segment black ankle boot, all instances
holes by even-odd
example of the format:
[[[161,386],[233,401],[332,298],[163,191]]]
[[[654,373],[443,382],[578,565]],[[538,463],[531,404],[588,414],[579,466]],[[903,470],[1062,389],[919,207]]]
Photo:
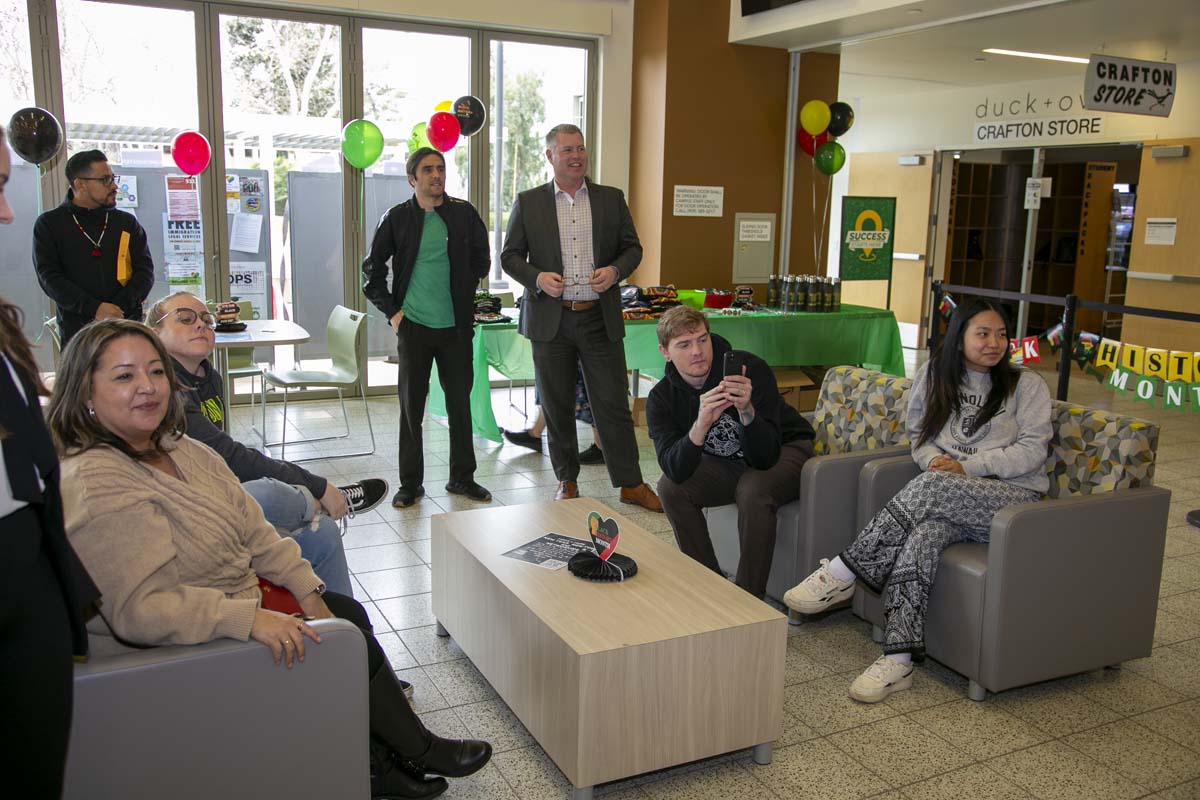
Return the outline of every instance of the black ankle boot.
[[[371,793],[372,800],[385,800],[431,798],[442,794],[448,787],[447,780],[439,777],[434,778],[416,777],[408,773],[388,747],[372,739],[370,743]]]
[[[447,777],[463,777],[474,773],[486,765],[491,756],[492,748],[487,742],[475,740],[456,740],[444,739],[429,732],[409,705],[400,682],[388,664],[384,663],[369,680],[369,703],[370,731],[373,739],[377,739],[396,755],[400,764],[411,774],[430,773]]]
[[[487,741],[464,739],[447,739],[428,733],[429,743],[424,753],[416,758],[401,757],[401,763],[413,772],[426,773],[456,778],[468,776],[483,768],[488,762],[492,754],[492,747]]]

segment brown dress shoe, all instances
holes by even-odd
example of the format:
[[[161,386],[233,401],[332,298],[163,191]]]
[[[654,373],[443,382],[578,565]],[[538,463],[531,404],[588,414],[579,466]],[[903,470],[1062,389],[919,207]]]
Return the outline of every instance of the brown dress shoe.
[[[579,497],[577,482],[565,480],[559,482],[555,496],[555,500],[573,499]]]
[[[652,489],[647,484],[643,483],[633,487],[622,487],[620,491],[620,502],[630,504],[637,505],[651,511],[662,513],[663,509],[661,501]]]

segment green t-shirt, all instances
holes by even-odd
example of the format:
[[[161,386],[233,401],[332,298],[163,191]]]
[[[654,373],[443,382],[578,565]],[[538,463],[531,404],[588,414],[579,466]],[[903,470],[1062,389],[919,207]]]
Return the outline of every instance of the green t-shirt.
[[[406,318],[425,327],[442,329],[454,327],[455,321],[450,291],[450,267],[447,248],[448,232],[444,222],[434,209],[425,212],[421,241],[402,309]]]

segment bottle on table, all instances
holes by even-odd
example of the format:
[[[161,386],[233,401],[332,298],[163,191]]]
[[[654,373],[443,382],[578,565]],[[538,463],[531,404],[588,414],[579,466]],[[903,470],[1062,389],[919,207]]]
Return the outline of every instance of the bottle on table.
[[[842,285],[840,277],[834,277],[832,280],[832,285],[833,303],[832,310],[838,313],[841,309],[841,301]]]
[[[777,308],[779,303],[779,274],[772,274],[769,279],[766,306],[771,309]]]

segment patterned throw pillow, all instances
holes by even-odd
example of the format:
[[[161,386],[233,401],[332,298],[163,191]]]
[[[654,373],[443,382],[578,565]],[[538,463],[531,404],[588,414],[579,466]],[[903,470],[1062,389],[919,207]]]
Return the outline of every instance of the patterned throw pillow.
[[[1152,485],[1159,430],[1157,425],[1145,420],[1059,401],[1053,401],[1053,432],[1046,468],[1051,481],[1047,496],[1054,498]]]
[[[828,371],[822,384],[813,421],[816,434],[814,448],[817,455],[868,450],[909,443],[904,422],[910,379],[851,366],[838,366]]]

